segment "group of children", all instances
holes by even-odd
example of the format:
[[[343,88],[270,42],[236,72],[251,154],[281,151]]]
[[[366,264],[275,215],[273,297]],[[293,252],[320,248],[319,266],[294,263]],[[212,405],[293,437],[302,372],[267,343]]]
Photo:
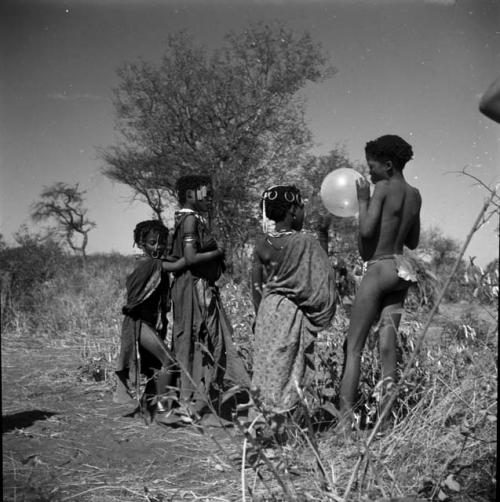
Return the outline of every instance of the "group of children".
[[[225,390],[237,386],[248,389],[250,383],[246,370],[232,339],[232,329],[223,309],[216,283],[224,270],[224,249],[212,236],[205,216],[210,209],[212,195],[210,179],[206,176],[185,176],[178,179],[176,188],[181,209],[175,213],[175,226],[171,240],[167,229],[159,220],[150,220],[139,223],[134,230],[134,242],[144,254],[137,259],[137,265],[126,281],[127,302],[123,309],[124,319],[122,328],[121,345],[116,372],[118,380],[114,401],[120,403],[131,401],[135,389],[135,398],[140,401],[139,411],[148,423],[154,420],[168,424],[196,421],[212,411],[221,414],[223,406],[222,397]],[[173,311],[172,341],[169,348],[166,343],[166,314],[171,307]],[[145,391],[140,393],[141,374],[146,377]],[[170,286],[169,273],[173,274],[173,282]]]
[[[260,202],[265,225],[264,234],[255,242],[252,272],[252,288],[255,311],[253,365],[251,378],[247,373],[232,339],[231,325],[224,312],[216,283],[224,270],[224,249],[212,236],[206,218],[210,210],[212,191],[210,178],[205,176],[186,176],[179,179],[176,188],[181,209],[176,212],[171,245],[167,250],[168,230],[158,221],[141,222],[134,231],[134,242],[144,253],[127,280],[127,303],[123,309],[125,315],[117,373],[118,381],[116,400],[130,399],[134,385],[139,398],[140,373],[146,376],[147,382],[140,409],[147,418],[166,423],[197,420],[208,414],[224,415],[224,392],[229,389],[252,390],[247,395],[256,396],[275,417],[284,417],[295,410],[314,374],[314,345],[317,332],[329,326],[335,313],[337,295],[334,271],[323,248],[312,234],[302,231],[305,209],[300,190],[292,185],[276,185],[264,191]],[[396,379],[396,336],[406,292],[416,275],[403,255],[403,247],[415,248],[419,240],[421,199],[418,191],[404,180],[403,168],[413,155],[411,146],[398,136],[388,135],[367,143],[365,150],[374,192],[370,197],[369,183],[363,179],[356,184],[359,207],[359,252],[368,266],[356,294],[345,344],[345,361],[338,402],[342,426],[351,426],[359,379],[361,354],[370,328],[375,321],[380,320],[379,339],[383,379],[387,389]],[[171,302],[173,310],[172,338],[170,348],[165,343],[166,312]],[[267,220],[274,221],[273,231],[268,230]],[[168,273],[173,274],[173,284],[169,284]]]

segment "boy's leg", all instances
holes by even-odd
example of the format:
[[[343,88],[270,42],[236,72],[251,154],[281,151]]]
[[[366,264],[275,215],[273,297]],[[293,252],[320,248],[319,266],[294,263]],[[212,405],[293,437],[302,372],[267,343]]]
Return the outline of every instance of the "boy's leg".
[[[397,333],[403,311],[403,306],[407,288],[402,281],[404,289],[392,292],[385,296],[382,303],[381,319],[379,331],[379,350],[381,362],[382,376],[382,381],[380,405],[381,410],[385,407],[391,388],[396,381],[397,373]]]
[[[360,374],[360,359],[370,327],[379,314],[379,305],[381,293],[378,285],[377,274],[368,271],[362,281],[357,292],[351,314],[350,324],[346,341],[346,348],[344,356],[344,363],[343,374],[340,389],[339,403],[342,414],[347,415],[351,414],[356,397]]]
[[[390,293],[383,298],[381,311],[379,333],[379,349],[381,361],[382,377],[384,381],[389,380],[396,381],[397,355],[397,333],[403,311],[403,306],[406,293],[406,289],[403,290],[395,291]]]
[[[347,347],[343,375],[340,387],[340,410],[345,415],[351,414],[356,397],[360,373],[360,359],[370,327],[380,314],[383,299],[386,293],[400,288],[400,280],[397,276],[393,260],[382,260],[369,267],[357,291],[352,311],[349,329],[347,337]]]

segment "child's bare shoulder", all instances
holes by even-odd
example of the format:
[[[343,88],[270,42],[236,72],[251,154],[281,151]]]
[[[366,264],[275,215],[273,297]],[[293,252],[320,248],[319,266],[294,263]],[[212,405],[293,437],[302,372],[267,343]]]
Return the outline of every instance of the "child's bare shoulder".
[[[377,199],[384,199],[387,195],[394,194],[398,190],[390,180],[381,180],[376,182],[373,193],[372,198]]]
[[[407,188],[407,189],[411,195],[413,195],[416,199],[420,200],[421,198],[420,191],[415,187],[407,183],[406,182]]]
[[[380,180],[376,182],[375,187],[375,191],[381,193],[388,191],[392,186],[392,184],[390,180],[383,179],[385,180]]]

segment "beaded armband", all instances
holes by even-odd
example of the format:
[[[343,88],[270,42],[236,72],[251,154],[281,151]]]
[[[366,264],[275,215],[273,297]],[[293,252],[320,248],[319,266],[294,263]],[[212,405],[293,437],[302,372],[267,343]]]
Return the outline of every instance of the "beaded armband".
[[[184,235],[183,241],[186,243],[192,243],[197,241],[196,234],[192,233],[188,233]]]

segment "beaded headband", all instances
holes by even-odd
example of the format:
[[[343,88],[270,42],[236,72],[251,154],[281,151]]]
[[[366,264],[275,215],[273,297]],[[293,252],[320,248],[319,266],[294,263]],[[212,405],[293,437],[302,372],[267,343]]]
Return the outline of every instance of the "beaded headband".
[[[293,185],[278,185],[267,188],[261,195],[262,202],[262,225],[263,231],[267,233],[270,227],[269,220],[266,215],[266,203],[281,202],[287,203],[292,205],[296,205],[300,207],[304,207],[304,203],[299,189]]]
[[[270,201],[285,202],[293,205],[297,205],[301,207],[304,205],[300,192],[300,190],[293,185],[276,185],[278,186],[273,186],[267,189],[263,192],[261,197],[263,201]]]

